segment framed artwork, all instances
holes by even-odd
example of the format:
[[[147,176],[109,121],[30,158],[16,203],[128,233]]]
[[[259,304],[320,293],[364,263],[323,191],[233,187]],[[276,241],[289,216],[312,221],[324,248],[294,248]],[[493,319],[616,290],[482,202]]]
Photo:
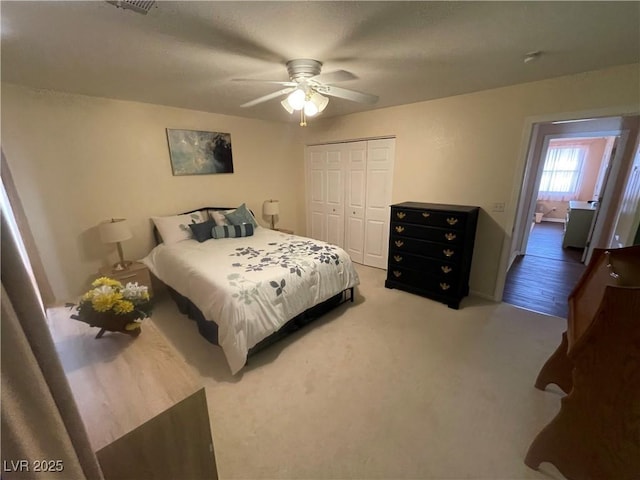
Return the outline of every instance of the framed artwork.
[[[231,138],[229,133],[211,132],[188,130],[166,129],[172,170],[174,176],[226,173],[233,173],[233,166]]]

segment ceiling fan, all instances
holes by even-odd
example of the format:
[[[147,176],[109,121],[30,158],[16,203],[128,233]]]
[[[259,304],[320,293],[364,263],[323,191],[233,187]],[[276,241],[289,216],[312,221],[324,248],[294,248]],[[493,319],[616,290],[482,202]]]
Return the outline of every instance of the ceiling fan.
[[[331,96],[356,102],[373,105],[378,101],[378,97],[374,95],[334,86],[333,83],[356,79],[357,77],[348,71],[340,70],[325,73],[321,73],[322,63],[312,59],[293,59],[286,63],[290,81],[284,81],[249,79],[233,79],[236,81],[268,83],[285,86],[281,90],[262,96],[241,105],[244,109],[273,99],[284,95],[288,95],[280,104],[290,113],[300,111],[301,118],[300,125],[307,126],[306,117],[312,117],[323,111],[326,107],[329,100],[326,96]]]

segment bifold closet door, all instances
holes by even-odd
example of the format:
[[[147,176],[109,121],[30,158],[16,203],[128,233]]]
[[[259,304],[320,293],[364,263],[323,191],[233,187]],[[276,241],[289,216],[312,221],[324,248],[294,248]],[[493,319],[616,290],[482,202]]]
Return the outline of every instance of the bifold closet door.
[[[354,262],[385,269],[387,264],[389,229],[389,217],[395,147],[395,139],[379,139],[354,142],[311,146],[306,148],[308,220],[307,231],[308,236],[337,245],[345,249]]]
[[[340,144],[307,147],[307,178],[309,218],[308,223],[308,235],[313,238],[328,242],[344,248],[344,193],[345,189],[344,179],[343,151]]]
[[[344,157],[346,166],[345,215],[346,222],[345,229],[345,249],[355,263],[364,263],[365,227],[366,178],[366,167],[367,141],[344,143]]]
[[[386,269],[388,253],[390,208],[392,196],[393,167],[395,154],[395,139],[367,140],[366,183],[364,250],[364,264],[370,266]]]

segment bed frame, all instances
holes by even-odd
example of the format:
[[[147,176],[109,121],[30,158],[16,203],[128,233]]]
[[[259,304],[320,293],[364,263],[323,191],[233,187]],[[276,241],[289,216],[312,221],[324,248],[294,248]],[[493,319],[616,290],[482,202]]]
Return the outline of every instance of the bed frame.
[[[354,287],[351,287],[310,308],[286,322],[280,329],[261,341],[249,350],[248,357],[267,347],[288,335],[296,331],[345,302],[354,302]],[[211,343],[218,345],[218,327],[214,320],[206,319],[201,310],[188,298],[179,293],[159,279],[156,280],[165,285],[180,312],[196,322],[200,334]],[[197,209],[181,213],[188,214],[203,210],[230,210],[232,207],[202,207]],[[162,243],[161,237],[154,224],[153,233],[156,244]]]

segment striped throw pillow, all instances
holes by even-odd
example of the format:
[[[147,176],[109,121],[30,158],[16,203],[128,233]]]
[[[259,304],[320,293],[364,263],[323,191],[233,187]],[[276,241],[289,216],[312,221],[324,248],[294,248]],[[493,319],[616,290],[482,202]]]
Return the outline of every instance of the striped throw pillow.
[[[252,236],[254,232],[254,226],[250,223],[245,223],[237,225],[218,225],[213,227],[211,231],[212,235],[212,238],[216,239],[223,238],[232,238],[241,237]]]

